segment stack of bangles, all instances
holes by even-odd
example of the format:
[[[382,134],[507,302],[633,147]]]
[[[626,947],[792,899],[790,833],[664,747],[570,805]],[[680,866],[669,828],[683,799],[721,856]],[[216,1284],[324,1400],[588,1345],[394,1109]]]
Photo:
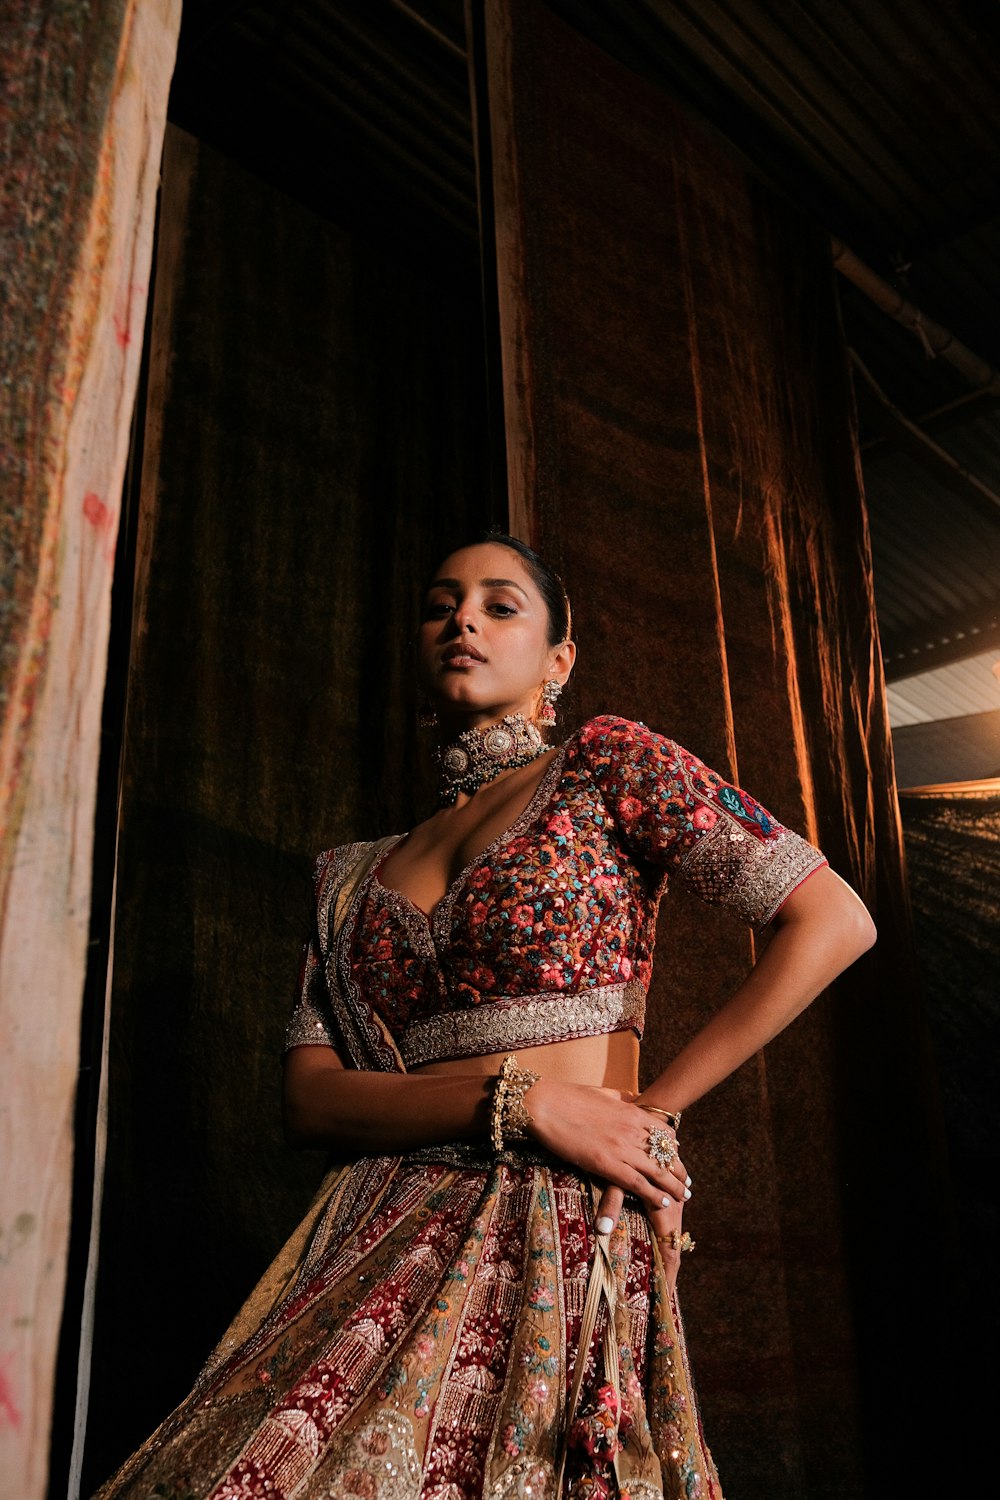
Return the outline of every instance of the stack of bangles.
[[[493,1149],[498,1153],[504,1150],[507,1140],[524,1140],[533,1121],[523,1098],[541,1075],[518,1066],[516,1056],[513,1052],[505,1058],[495,1082],[490,1113],[490,1132]],[[649,1130],[647,1152],[657,1165],[668,1168],[677,1157],[675,1135],[680,1123],[681,1112],[670,1112],[654,1106],[642,1104],[638,1107],[664,1118],[670,1131],[655,1126]],[[654,1236],[658,1243],[676,1252],[693,1251],[695,1242],[689,1233],[674,1229],[667,1234]]]
[[[502,1151],[507,1140],[521,1140],[527,1138],[527,1127],[534,1122],[522,1100],[533,1084],[538,1081],[540,1075],[517,1066],[516,1054],[511,1053],[505,1059],[495,1082],[490,1115],[491,1139],[493,1148],[497,1153]]]

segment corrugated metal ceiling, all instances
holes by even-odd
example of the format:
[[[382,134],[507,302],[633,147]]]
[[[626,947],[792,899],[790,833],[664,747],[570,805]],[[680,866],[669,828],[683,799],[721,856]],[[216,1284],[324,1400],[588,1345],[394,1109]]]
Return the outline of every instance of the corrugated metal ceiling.
[[[962,716],[1000,711],[1000,652],[991,650],[951,666],[912,676],[889,686],[887,695],[891,723],[894,729],[909,725]]]
[[[906,296],[991,363],[1000,365],[1000,7],[967,1],[947,6],[924,0],[640,0],[549,0],[550,7],[621,61],[693,105],[760,176],[802,205]],[[477,223],[463,0],[187,0],[171,117],[318,209],[464,274],[476,274]],[[890,402],[973,475],[979,487],[965,483],[893,423],[867,385],[858,388],[883,649],[889,676],[911,673],[1000,643],[1000,509],[980,489],[1000,497],[1000,416],[995,398],[971,399],[968,385],[943,359],[928,359],[917,335],[894,324],[853,286],[841,284],[847,337]]]

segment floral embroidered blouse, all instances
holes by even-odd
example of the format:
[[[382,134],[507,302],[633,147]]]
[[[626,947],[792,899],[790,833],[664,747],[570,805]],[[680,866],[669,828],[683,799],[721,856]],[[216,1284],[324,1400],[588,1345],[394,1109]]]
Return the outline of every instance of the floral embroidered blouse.
[[[820,852],[681,746],[638,723],[606,715],[587,722],[556,754],[522,815],[461,872],[430,917],[378,878],[385,851],[359,886],[333,945],[328,941],[336,895],[369,845],[352,845],[325,852],[317,863],[318,927],[305,953],[300,996],[288,1029],[286,1045],[333,1045],[349,1063],[357,1027],[384,1039],[388,1067],[405,1067],[633,1028],[640,1037],[654,949],[657,908],[670,877],[681,881],[708,902],[726,905],[757,928],[767,924],[794,888],[826,861]]]

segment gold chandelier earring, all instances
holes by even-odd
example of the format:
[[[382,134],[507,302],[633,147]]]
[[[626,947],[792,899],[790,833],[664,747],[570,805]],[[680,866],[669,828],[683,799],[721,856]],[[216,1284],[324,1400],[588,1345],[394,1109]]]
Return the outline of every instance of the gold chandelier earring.
[[[543,684],[541,696],[542,702],[537,721],[542,725],[548,727],[554,726],[556,722],[556,704],[563,690],[563,685],[555,679],[549,679]]]

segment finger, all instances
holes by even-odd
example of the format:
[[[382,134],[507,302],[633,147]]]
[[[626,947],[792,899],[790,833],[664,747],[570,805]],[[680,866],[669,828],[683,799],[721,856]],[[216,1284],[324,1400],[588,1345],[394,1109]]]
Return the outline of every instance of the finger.
[[[663,1186],[655,1182],[642,1170],[623,1163],[620,1174],[616,1174],[617,1180],[625,1189],[641,1199],[648,1207],[655,1210],[667,1208],[682,1200],[686,1189],[674,1179],[670,1179],[675,1183],[676,1193],[665,1192]]]
[[[641,1172],[650,1186],[660,1192],[661,1199],[665,1196],[671,1201],[687,1201],[691,1196],[691,1190],[686,1178],[676,1175],[673,1170],[656,1166],[646,1154],[641,1152],[628,1157],[628,1166]]]
[[[661,1246],[661,1258],[663,1265],[665,1278],[668,1291],[671,1295],[675,1292],[681,1263],[681,1257],[680,1252],[670,1250],[665,1246]]]
[[[674,1230],[681,1230],[683,1221],[684,1204],[673,1200],[669,1207],[650,1211],[648,1217],[654,1235],[668,1237]]]
[[[617,1224],[623,1207],[624,1195],[622,1188],[608,1185],[604,1190],[599,1204],[595,1221],[595,1226],[597,1233],[603,1236],[611,1233]]]
[[[651,1212],[649,1218],[652,1231],[657,1240],[668,1288],[671,1293],[675,1290],[682,1258],[680,1248],[675,1248],[671,1241],[672,1231],[680,1232],[682,1228],[683,1205],[675,1202],[672,1207]]]
[[[642,1144],[638,1148],[644,1158],[654,1165],[656,1172],[666,1179],[675,1178],[681,1182],[690,1185],[687,1169],[681,1157],[674,1157],[668,1166],[659,1167]]]

